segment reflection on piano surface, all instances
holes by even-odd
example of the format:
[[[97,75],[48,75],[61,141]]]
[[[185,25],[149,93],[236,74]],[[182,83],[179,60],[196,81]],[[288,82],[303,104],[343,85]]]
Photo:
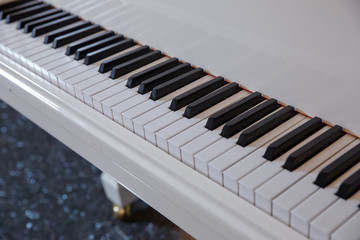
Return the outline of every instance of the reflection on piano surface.
[[[287,87],[293,83],[284,84],[283,95],[269,86],[269,76],[280,81],[287,74],[270,70],[265,64],[275,68],[291,62],[291,57],[273,60],[260,52],[249,57],[247,61],[223,67],[228,53],[241,57],[237,53],[250,54],[243,45],[218,42],[213,52],[225,55],[203,55],[201,47],[192,55],[185,49],[173,51],[182,41],[164,42],[168,33],[160,40],[160,33],[146,24],[146,20],[159,22],[158,10],[143,10],[150,5],[141,0],[133,2],[111,0],[101,1],[76,1],[54,0],[51,4],[39,1],[9,1],[1,5],[0,40],[1,53],[0,72],[1,82],[0,97],[104,171],[196,238],[207,239],[240,239],[244,238],[263,239],[360,239],[360,149],[358,113],[353,114],[354,119],[347,121],[321,110],[321,115],[330,118],[307,117],[306,101],[299,101],[303,111],[265,95],[273,92],[276,97],[294,102],[297,98]],[[259,56],[267,61],[260,61],[254,85],[246,77],[244,85],[248,87],[265,84],[257,89],[248,89],[232,79],[238,71],[231,72],[237,64],[250,73]],[[192,49],[204,40],[187,36],[180,39]],[[174,19],[193,12],[181,12],[183,6],[173,3],[179,12],[174,11]],[[216,63],[223,66],[213,68],[224,73],[224,77],[211,75],[211,66]],[[174,7],[157,3],[155,8],[170,11]],[[252,44],[264,48],[263,42],[254,37]],[[301,90],[311,79],[293,85]],[[317,104],[308,111],[313,112],[324,104]],[[168,30],[168,23],[160,21],[160,26]],[[342,122],[346,128],[328,122]],[[307,65],[300,69],[296,66],[297,71],[307,71]],[[266,94],[249,90],[267,90]],[[191,64],[180,59],[195,60]],[[314,99],[311,93],[302,96]],[[344,96],[344,103],[352,98]],[[130,38],[132,32],[137,39]],[[207,70],[195,66],[206,66]],[[135,10],[138,16],[132,17]],[[139,44],[146,42],[151,46]]]

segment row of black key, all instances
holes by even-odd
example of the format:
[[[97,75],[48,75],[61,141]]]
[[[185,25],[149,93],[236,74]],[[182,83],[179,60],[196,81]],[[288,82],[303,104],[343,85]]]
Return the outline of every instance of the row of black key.
[[[108,57],[135,45],[135,41],[109,31],[94,35],[103,29],[98,25],[94,25],[59,9],[52,9],[51,5],[36,1],[20,1],[1,6],[0,18],[6,18],[7,24],[18,20],[17,30],[24,28],[25,33],[32,32],[32,36],[36,37],[45,34],[44,43],[53,43],[53,49],[69,44],[66,51],[66,55],[75,54],[75,60],[85,59],[84,63],[88,65]],[[260,93],[255,92],[233,104],[222,109],[209,117],[206,126],[210,131],[224,124],[221,135],[228,138],[246,128],[239,137],[238,144],[244,147],[257,139],[297,114],[293,107],[288,106],[274,113],[273,112],[282,106],[274,99],[265,100]],[[138,92],[142,95],[151,91],[150,98],[155,101],[186,85],[203,77],[207,74],[200,68],[193,69],[189,63],[181,63],[177,58],[172,58],[164,62],[133,75],[128,80],[126,85],[130,88],[139,86]],[[191,118],[238,92],[242,89],[235,83],[228,84],[222,77],[217,77],[174,98],[171,103],[170,109],[176,111],[186,106],[184,113],[184,117]],[[160,51],[152,51],[149,46],[143,46],[100,63],[99,73],[105,73],[111,70],[110,77],[114,79],[163,57]],[[335,126],[290,154],[283,167],[288,170],[293,171],[341,137],[345,134],[340,126]],[[315,117],[296,129],[269,145],[264,156],[268,160],[272,161],[304,140],[325,126],[320,118]],[[315,182],[319,187],[325,187],[349,169],[359,162],[360,158],[360,144],[330,164],[320,172]],[[360,169],[342,183],[336,195],[346,199],[360,189]]]
[[[87,21],[82,21],[77,17],[64,12],[59,12],[53,11],[53,15],[42,14],[43,17],[39,16],[33,16],[32,21],[26,20],[24,28],[32,32],[33,37],[45,34],[44,43],[53,43],[53,49],[70,43],[65,54],[70,55],[75,53],[75,60],[85,59],[84,63],[88,65],[110,56],[123,50],[135,45],[134,39],[126,39],[121,35],[115,35],[112,31],[97,35],[89,39],[71,43],[74,41],[92,34],[101,29],[98,25],[93,25]],[[131,87],[139,85],[138,93],[144,94],[151,91],[150,99],[156,100],[206,75],[201,68],[193,69],[189,63],[181,63],[176,59],[171,59],[166,62],[130,78],[127,85]],[[193,117],[241,90],[236,83],[228,84],[221,76],[211,81],[189,91],[173,99],[169,108],[175,111],[185,106],[184,116],[188,118]],[[104,73],[111,70],[110,77],[114,79],[156,60],[164,56],[158,51],[153,51],[146,45],[125,54],[113,58],[103,62],[100,66],[99,72]],[[247,133],[247,136],[243,135],[239,141],[240,145],[245,145],[259,137],[265,132],[271,129],[267,127],[261,127]]]

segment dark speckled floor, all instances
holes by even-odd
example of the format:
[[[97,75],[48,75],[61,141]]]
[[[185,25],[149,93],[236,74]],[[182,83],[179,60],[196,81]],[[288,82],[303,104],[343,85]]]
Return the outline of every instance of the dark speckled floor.
[[[135,202],[131,219],[124,222],[112,216],[112,204],[106,199],[99,179],[100,171],[68,148],[4,103],[0,101],[0,236],[0,240],[11,239],[65,239],[147,239],[190,239],[190,237],[161,215],[141,201]]]

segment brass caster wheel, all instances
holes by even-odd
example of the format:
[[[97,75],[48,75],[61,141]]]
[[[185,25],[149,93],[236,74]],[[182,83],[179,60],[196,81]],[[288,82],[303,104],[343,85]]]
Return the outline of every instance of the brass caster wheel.
[[[120,207],[115,204],[113,204],[113,214],[116,218],[124,220],[125,219],[130,217],[131,216],[132,204],[127,205],[124,207]]]

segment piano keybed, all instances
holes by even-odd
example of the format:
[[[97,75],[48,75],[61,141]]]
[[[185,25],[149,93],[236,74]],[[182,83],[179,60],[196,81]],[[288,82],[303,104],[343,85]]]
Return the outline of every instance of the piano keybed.
[[[104,28],[65,11],[54,8],[48,4],[37,1],[11,1],[7,4],[0,5],[1,21],[0,49],[3,56],[20,65],[149,142],[181,162],[309,238],[316,239],[356,239],[360,237],[359,227],[360,221],[360,139],[344,132],[341,126],[328,126],[318,117],[310,118],[298,112],[291,106],[286,106],[257,92],[253,93],[221,77],[215,77],[202,69],[168,56],[148,46],[143,46],[132,39]]]

